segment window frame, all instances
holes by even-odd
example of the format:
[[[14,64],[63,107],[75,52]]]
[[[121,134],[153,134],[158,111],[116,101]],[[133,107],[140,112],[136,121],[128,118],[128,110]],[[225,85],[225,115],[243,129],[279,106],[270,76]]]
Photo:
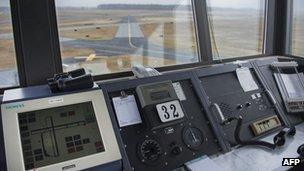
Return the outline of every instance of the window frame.
[[[294,10],[294,0],[289,0],[287,3],[286,7],[287,9],[286,16],[287,14],[286,21],[286,27],[285,25],[286,30],[285,37],[286,37],[285,48],[284,54],[289,57],[295,58],[298,59],[302,59],[303,61],[304,56],[300,56],[293,54],[292,50],[293,40],[293,24],[294,18],[293,20]]]
[[[54,1],[52,0],[10,0],[11,13],[16,57],[17,66],[19,78],[19,86],[7,87],[0,88],[0,94],[3,94],[5,90],[16,88],[38,85],[47,83],[47,78],[51,77],[56,73],[62,72],[61,61],[59,46],[57,29],[53,29],[56,24]],[[36,30],[43,29],[44,32],[39,32],[31,31],[34,27]],[[38,12],[45,12],[46,15],[34,15]],[[50,41],[45,41],[45,38],[49,38]],[[50,50],[48,52],[42,51],[46,49]],[[40,48],[36,46],[41,44]],[[42,71],[38,69],[44,69]]]
[[[0,94],[3,94],[5,90],[10,89],[19,88],[17,87],[22,87],[26,86],[26,81],[23,58],[22,47],[21,39],[20,30],[21,29],[19,23],[20,20],[19,19],[18,0],[8,0],[8,1],[10,5],[11,19],[13,34],[12,32],[14,39],[13,37],[14,42],[15,56],[16,65],[19,81],[19,85],[10,87],[4,87],[0,88]]]
[[[289,54],[292,55],[292,37],[293,31],[292,33],[293,27],[293,0],[289,0],[287,4],[287,12],[286,16],[287,14],[286,25],[286,33],[285,37],[286,35],[285,50],[285,54]]]
[[[58,31],[56,8],[54,0],[10,0],[15,44],[17,65],[20,82],[20,87],[35,85],[46,83],[46,78],[50,77],[54,74],[63,71],[62,67],[60,45]],[[50,46],[52,49],[52,55],[42,56],[46,61],[53,61],[51,68],[54,68],[49,73],[36,73],[35,66],[30,64],[35,60],[27,55],[28,51],[36,49],[25,49],[24,45],[28,42],[24,42],[25,36],[23,31],[29,27],[25,24],[21,24],[25,19],[21,17],[22,12],[25,13],[31,10],[25,7],[24,6],[25,1],[31,1],[37,8],[38,1],[43,1],[49,13],[45,16],[37,16],[37,20],[47,20],[49,24],[49,31],[42,34],[48,34],[52,37],[51,42],[44,42],[45,46]],[[284,0],[265,0],[265,7],[263,49],[263,53],[251,56],[243,56],[227,59],[223,59],[222,62],[229,62],[237,59],[241,60],[257,58],[273,55],[288,55],[286,53],[282,53],[282,46],[284,51],[288,43],[285,40],[285,35],[281,34],[282,29],[284,30],[286,26],[286,22],[279,22],[281,16],[287,16],[287,7],[285,6]],[[192,0],[192,7],[196,32],[197,43],[198,45],[199,62],[194,63],[160,67],[155,68],[161,72],[166,71],[172,71],[180,69],[185,69],[219,63],[220,62],[213,59],[210,35],[206,0]],[[126,72],[112,73],[94,76],[94,80],[96,81],[133,76],[131,70]],[[0,95],[4,90],[17,87],[0,88]],[[50,66],[46,62],[39,65]],[[278,40],[282,40],[282,42],[278,42]]]

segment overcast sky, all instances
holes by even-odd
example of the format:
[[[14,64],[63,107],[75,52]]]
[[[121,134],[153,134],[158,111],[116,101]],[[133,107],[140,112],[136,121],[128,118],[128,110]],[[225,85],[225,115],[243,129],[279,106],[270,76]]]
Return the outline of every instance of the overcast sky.
[[[304,14],[304,9],[303,11],[304,4],[304,0],[296,0],[295,2],[294,0],[295,12],[299,14],[301,14],[299,13]]]

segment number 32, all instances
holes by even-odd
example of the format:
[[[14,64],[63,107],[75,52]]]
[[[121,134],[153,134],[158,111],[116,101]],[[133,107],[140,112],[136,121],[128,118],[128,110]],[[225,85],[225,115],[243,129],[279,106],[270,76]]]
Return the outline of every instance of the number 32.
[[[173,111],[173,116],[174,118],[179,117],[178,111],[177,113],[176,110],[176,106],[172,104],[170,106],[171,111]],[[162,106],[161,108],[164,112],[164,117],[167,119],[171,118],[170,117],[170,113],[169,115],[168,110],[166,106]]]

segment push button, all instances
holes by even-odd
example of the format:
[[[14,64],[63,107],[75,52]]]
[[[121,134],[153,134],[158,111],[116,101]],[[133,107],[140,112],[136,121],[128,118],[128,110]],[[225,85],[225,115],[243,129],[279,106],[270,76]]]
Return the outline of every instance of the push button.
[[[172,148],[171,153],[176,156],[180,154],[181,154],[182,150],[182,148],[178,146],[176,146]]]
[[[249,107],[253,104],[249,102],[246,102],[245,106],[246,104],[246,107]]]
[[[238,104],[237,107],[238,111],[239,110],[243,109],[244,106],[242,104]]]

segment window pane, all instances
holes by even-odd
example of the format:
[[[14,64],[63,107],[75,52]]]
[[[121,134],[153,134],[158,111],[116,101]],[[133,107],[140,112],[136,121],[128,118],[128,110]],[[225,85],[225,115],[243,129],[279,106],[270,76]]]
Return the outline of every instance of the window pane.
[[[0,0],[0,88],[16,86],[19,85],[19,81],[16,63],[15,57],[15,53],[14,42],[12,24],[10,7],[9,6],[9,0]]]
[[[213,54],[215,60],[246,56],[256,55],[264,53],[263,52],[264,18],[265,0],[208,0],[208,14],[209,20]]]
[[[293,3],[294,3],[293,12],[293,21],[292,44],[292,54],[298,56],[302,56],[304,57],[304,17],[304,1],[302,0],[294,0]]]
[[[58,26],[61,46],[61,52],[64,70],[66,71],[78,68],[83,67],[95,75],[127,71],[134,65],[141,64],[156,67],[189,63],[198,62],[198,56],[196,36],[191,0],[155,0],[151,1],[135,0],[85,0],[56,0]]]

